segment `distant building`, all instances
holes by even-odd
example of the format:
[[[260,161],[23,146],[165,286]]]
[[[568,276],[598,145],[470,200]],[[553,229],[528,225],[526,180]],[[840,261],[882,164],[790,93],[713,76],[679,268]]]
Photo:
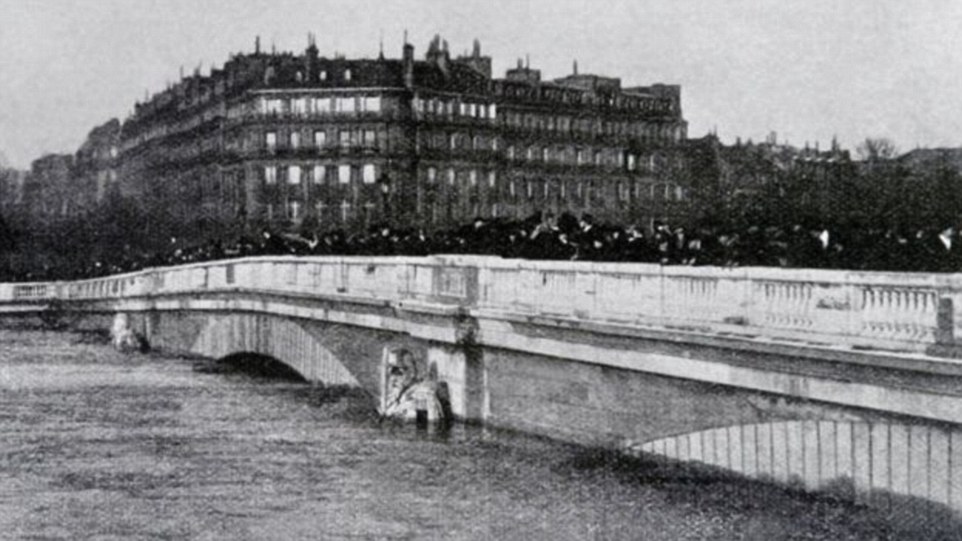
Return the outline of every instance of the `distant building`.
[[[72,173],[73,155],[49,154],[32,162],[30,171],[25,177],[22,188],[22,207],[29,216],[45,220],[56,218],[63,218],[78,214],[82,208],[82,201],[86,196],[85,191],[76,189]]]
[[[16,209],[25,215],[46,221],[80,216],[94,209],[106,199],[109,189],[119,190],[117,169],[119,136],[121,124],[115,119],[93,129],[75,155],[48,154],[32,162],[30,171],[23,175],[10,175],[5,190],[15,195]]]
[[[941,169],[945,169],[957,172],[962,172],[962,148],[920,148],[908,152],[898,157],[895,161],[900,165],[913,172],[930,171],[936,171]]]
[[[683,118],[679,86],[622,87],[620,79],[577,73],[550,81],[542,80],[540,72],[521,63],[500,80],[491,77],[491,62],[476,41],[472,53],[452,58],[446,43],[435,37],[422,60],[415,60],[414,47],[405,43],[401,59],[353,59],[320,57],[312,38],[304,54],[254,52],[235,56],[208,76],[195,73],[140,104],[120,128],[117,157],[90,162],[99,195],[117,173],[122,194],[139,198],[145,206],[168,208],[172,221],[220,225],[295,225],[308,218],[322,227],[356,230],[378,223],[435,228],[462,223],[473,217],[523,217],[538,210],[589,212],[604,220],[646,222],[668,212],[666,202],[684,198],[683,180],[669,173],[680,168],[687,125]],[[103,139],[92,135],[89,141],[110,141],[111,127]]]
[[[12,168],[0,168],[0,221],[9,222],[13,219],[23,216],[23,189],[26,173]]]
[[[104,201],[111,190],[119,190],[117,170],[121,125],[117,119],[113,119],[108,122],[91,130],[87,138],[75,155],[73,172],[78,188],[84,192],[83,204],[86,209]]]

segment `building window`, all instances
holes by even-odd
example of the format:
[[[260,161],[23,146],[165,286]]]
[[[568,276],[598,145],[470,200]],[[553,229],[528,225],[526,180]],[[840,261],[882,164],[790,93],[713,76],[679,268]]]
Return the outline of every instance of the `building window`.
[[[338,179],[340,184],[346,184],[350,183],[351,177],[351,166],[346,164],[338,166]]]
[[[594,164],[597,165],[601,165],[602,163],[602,154],[599,150],[594,153]]]
[[[534,155],[535,151],[534,147],[529,147],[527,150],[526,154],[526,158],[528,161],[532,161],[534,159]]]
[[[300,133],[296,131],[290,133],[290,144],[291,148],[296,149],[299,147],[300,139]]]
[[[428,167],[427,170],[427,178],[428,182],[433,184],[434,183],[436,179],[436,175],[437,171],[435,167]]]
[[[327,79],[327,72],[326,70],[322,70],[319,74],[319,80],[324,81],[328,80]]]
[[[516,187],[515,182],[516,181],[512,180],[509,183],[509,193],[512,198],[516,197]]]
[[[542,149],[542,160],[547,163],[550,159],[550,148],[546,147]]]
[[[496,116],[496,106],[495,104],[491,104],[488,108],[488,115],[491,120],[494,120]]]
[[[469,182],[470,186],[474,187],[477,186],[477,171],[473,169],[472,168],[469,172]]]
[[[627,158],[627,168],[629,171],[633,171],[636,169],[637,165],[637,160],[635,155],[631,154],[629,154]]]
[[[323,148],[326,144],[326,132],[319,130],[314,132],[314,144],[316,148]]]
[[[277,170],[276,166],[271,165],[269,166],[265,166],[264,171],[264,178],[266,184],[275,184],[277,177]]]
[[[266,145],[269,150],[272,150],[276,148],[277,140],[277,136],[276,132],[266,132],[265,139]]]
[[[297,200],[292,200],[288,201],[287,208],[288,218],[293,221],[300,221],[300,204]]]
[[[337,111],[343,113],[351,113],[355,112],[355,97],[340,97],[336,99]]]
[[[564,200],[567,196],[566,191],[566,182],[562,179],[559,183],[560,195],[560,199]]]
[[[528,180],[526,183],[526,194],[528,199],[532,199],[533,197],[533,185],[532,181]]]
[[[282,112],[283,105],[282,100],[278,99],[266,99],[262,102],[264,112],[268,114],[278,114]]]
[[[364,107],[365,111],[372,112],[380,112],[381,108],[381,99],[378,95],[374,97],[368,97],[364,98]]]
[[[292,101],[292,113],[299,115],[305,115],[307,112],[307,102],[306,98],[297,98]]]
[[[496,185],[496,176],[497,176],[495,171],[490,171],[488,175],[488,184],[490,188],[494,188]]]
[[[313,182],[316,184],[321,184],[325,182],[326,172],[326,167],[323,165],[315,165],[313,169]]]
[[[363,137],[364,145],[368,147],[374,147],[376,140],[376,134],[375,130],[364,130]]]
[[[362,170],[362,179],[365,184],[373,184],[376,179],[376,175],[375,166],[372,164],[364,164]]]
[[[447,176],[448,184],[450,185],[454,185],[455,183],[456,176],[455,171],[452,167],[447,170]]]
[[[351,81],[352,79],[352,73],[350,69],[345,69],[344,74],[344,80],[347,81]]]
[[[508,145],[507,151],[508,159],[510,160],[514,160],[515,158],[515,148],[513,145],[509,146]]]
[[[332,102],[331,98],[317,98],[315,101],[315,112],[320,113],[326,114],[331,112]]]
[[[347,129],[339,131],[339,143],[342,148],[350,147],[351,141],[351,132]]]
[[[351,204],[348,200],[343,200],[340,205],[340,209],[341,219],[342,223],[347,223],[351,215]]]
[[[301,178],[301,167],[296,165],[292,165],[288,167],[287,173],[288,171],[287,179],[288,183],[293,185],[300,184]]]

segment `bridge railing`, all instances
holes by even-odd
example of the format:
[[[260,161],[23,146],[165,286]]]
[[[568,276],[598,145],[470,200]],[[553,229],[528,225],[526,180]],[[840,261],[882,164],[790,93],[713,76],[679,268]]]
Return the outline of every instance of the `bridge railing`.
[[[956,307],[962,306],[962,275],[909,274],[755,268],[663,267],[657,265],[489,260],[479,270],[479,308],[509,313],[575,318],[591,321],[669,327],[715,333],[737,334],[838,345],[922,351],[932,346],[952,342],[952,336],[962,330],[962,318],[956,316]]]
[[[52,300],[104,300],[204,292],[270,292],[308,296],[320,295],[385,302],[412,301],[525,316],[533,315],[637,326],[656,326],[704,332],[822,343],[831,345],[923,351],[935,345],[951,345],[962,332],[962,275],[889,273],[753,268],[671,267],[657,265],[510,260],[471,256],[437,256],[429,257],[263,257],[207,262],[73,282],[0,284],[0,302],[34,303]]]
[[[37,283],[0,284],[0,295],[11,300],[20,301],[42,301],[58,297],[58,285],[54,283],[35,282]]]
[[[260,257],[195,264],[167,269],[153,269],[138,276],[124,277],[131,285],[116,285],[113,276],[84,282],[81,290],[95,297],[108,297],[113,291],[129,292],[133,295],[155,294],[164,295],[196,291],[242,290],[311,295],[338,295],[384,301],[411,299],[433,302],[463,303],[476,288],[475,267],[457,266],[441,258],[349,257]]]

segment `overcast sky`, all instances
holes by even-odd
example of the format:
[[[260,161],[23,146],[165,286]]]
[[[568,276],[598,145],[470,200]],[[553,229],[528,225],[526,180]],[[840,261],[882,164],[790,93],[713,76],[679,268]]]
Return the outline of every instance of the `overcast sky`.
[[[681,83],[683,107],[693,137],[715,130],[725,140],[762,139],[772,130],[791,144],[819,141],[825,146],[836,134],[843,146],[853,147],[866,136],[892,138],[902,151],[919,146],[962,146],[962,2],[954,0],[616,0],[480,0],[268,0],[0,0],[0,151],[20,168],[46,152],[74,152],[92,127],[114,117],[126,118],[135,101],[177,79],[181,65],[188,74],[197,66],[222,65],[231,52],[252,51],[256,34],[267,49],[303,51],[308,31],[316,33],[321,54],[342,53],[349,57],[376,57],[382,33],[387,57],[399,57],[405,28],[420,58],[433,34],[442,33],[455,53],[470,48],[472,38],[480,38],[484,53],[492,55],[497,76],[526,53],[548,79],[568,74],[576,57],[581,71],[620,77],[625,84]]]

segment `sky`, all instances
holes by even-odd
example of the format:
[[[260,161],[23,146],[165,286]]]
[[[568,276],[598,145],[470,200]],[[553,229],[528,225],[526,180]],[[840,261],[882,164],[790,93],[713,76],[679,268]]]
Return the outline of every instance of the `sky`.
[[[302,52],[312,31],[323,54],[375,58],[382,35],[387,57],[400,57],[405,29],[421,58],[433,34],[441,33],[455,53],[470,49],[473,38],[481,40],[483,54],[492,55],[496,77],[524,56],[549,79],[569,74],[576,58],[581,72],[620,77],[624,85],[681,84],[684,113],[692,138],[714,131],[725,141],[761,140],[774,131],[779,141],[800,146],[818,141],[824,147],[835,137],[848,149],[867,137],[887,137],[902,151],[923,147],[962,146],[962,31],[962,2],[950,0],[500,0],[163,0],[0,0],[0,155],[21,169],[45,153],[73,153],[93,126],[129,115],[135,102],[177,80],[181,68],[187,73],[222,65],[232,53],[252,51],[258,34],[265,49]]]

